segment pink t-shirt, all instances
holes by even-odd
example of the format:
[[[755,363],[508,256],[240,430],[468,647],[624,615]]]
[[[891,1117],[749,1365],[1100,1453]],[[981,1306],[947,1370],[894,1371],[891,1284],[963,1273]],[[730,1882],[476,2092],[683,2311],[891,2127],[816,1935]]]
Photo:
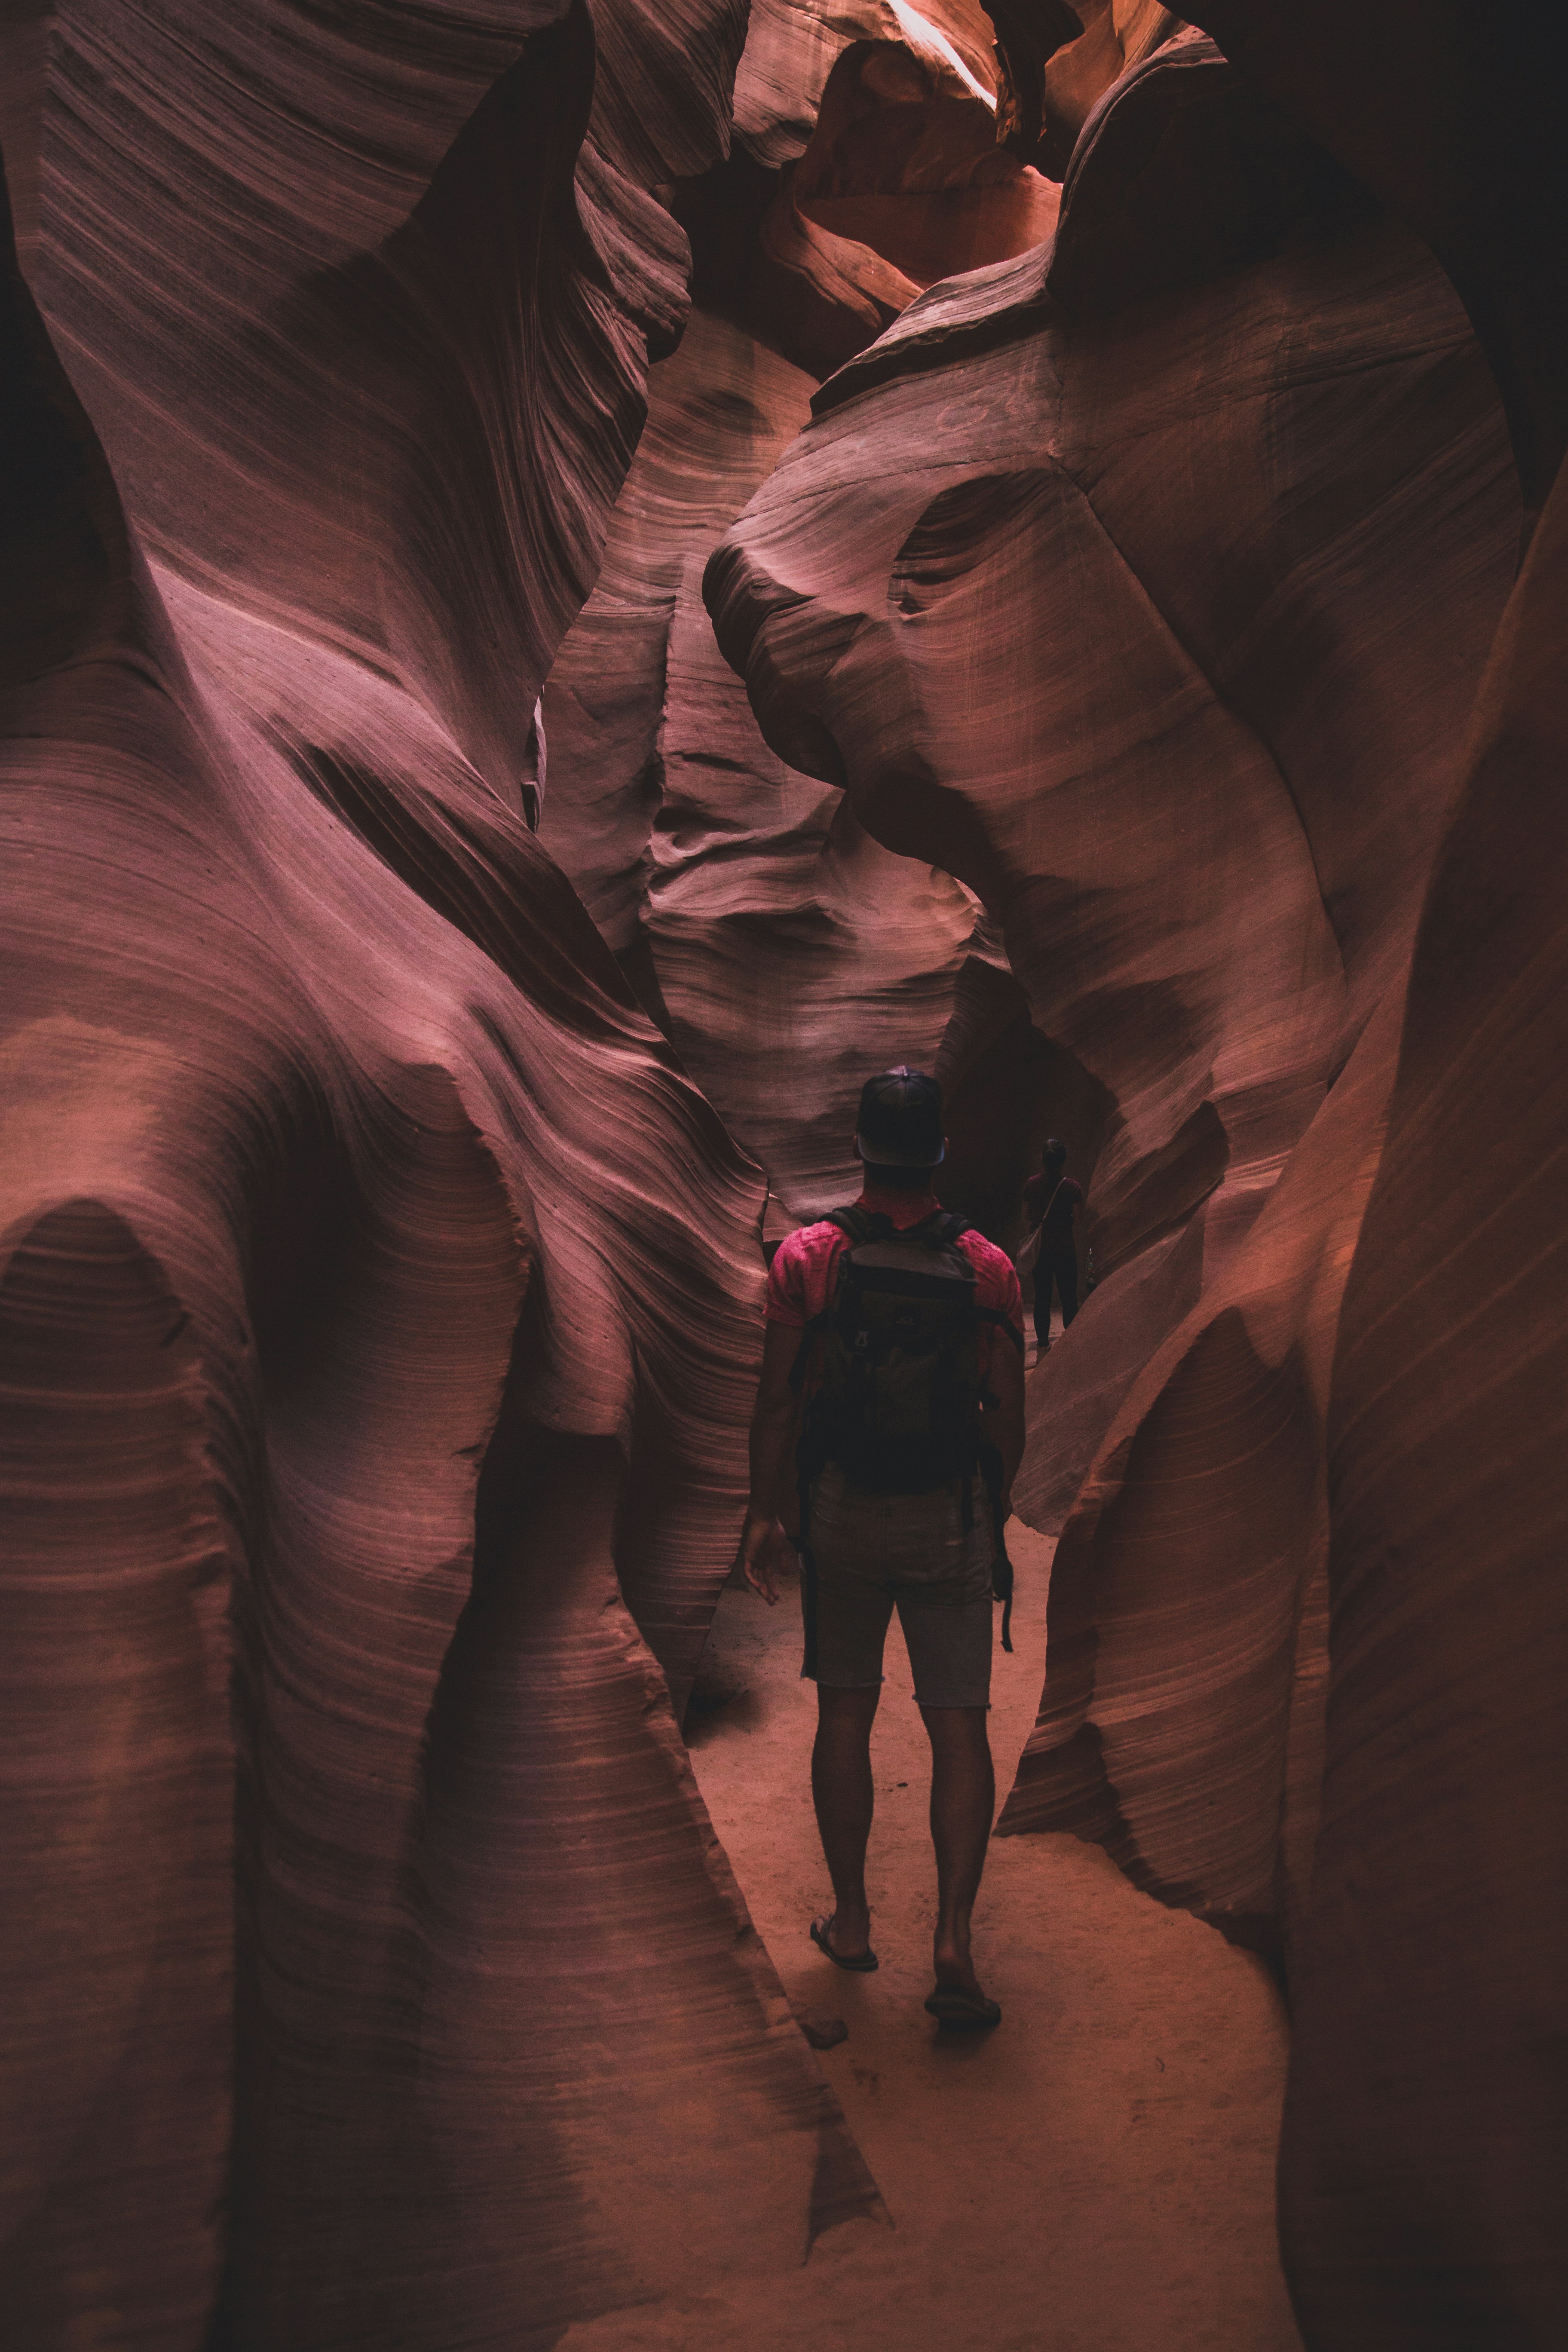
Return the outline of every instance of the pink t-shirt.
[[[767,1289],[766,1321],[801,1329],[832,1302],[838,1254],[849,1245],[847,1236],[835,1224],[820,1223],[800,1227],[780,1243],[772,1263]],[[975,1305],[1002,1311],[1023,1339],[1023,1315],[1020,1285],[1012,1262],[1005,1253],[973,1230],[961,1234],[957,1245],[976,1269]],[[900,1231],[918,1223],[940,1207],[934,1196],[883,1188],[867,1182],[858,1205],[871,1213],[884,1213]],[[976,1363],[983,1378],[989,1372],[993,1346],[1007,1344],[994,1326],[980,1326]]]

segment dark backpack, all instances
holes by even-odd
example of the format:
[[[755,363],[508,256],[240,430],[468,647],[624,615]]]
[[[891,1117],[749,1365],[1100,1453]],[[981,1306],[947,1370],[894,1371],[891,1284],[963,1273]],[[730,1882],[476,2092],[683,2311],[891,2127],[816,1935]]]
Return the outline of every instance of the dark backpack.
[[[814,1351],[818,1351],[819,1384],[807,1409],[797,1452],[802,1538],[810,1578],[809,1530],[810,1490],[825,1464],[837,1463],[849,1486],[874,1493],[912,1495],[960,1482],[963,1526],[973,1526],[973,1483],[977,1471],[984,1477],[994,1513],[994,1592],[1005,1602],[1002,1643],[1009,1652],[1012,1573],[1003,1541],[1000,1456],[983,1429],[977,1342],[982,1323],[999,1324],[1016,1339],[1005,1316],[975,1304],[975,1268],[957,1243],[968,1227],[963,1217],[940,1211],[901,1232],[887,1216],[851,1206],[830,1213],[850,1244],[839,1255],[833,1301],[806,1328],[791,1380],[798,1391]]]

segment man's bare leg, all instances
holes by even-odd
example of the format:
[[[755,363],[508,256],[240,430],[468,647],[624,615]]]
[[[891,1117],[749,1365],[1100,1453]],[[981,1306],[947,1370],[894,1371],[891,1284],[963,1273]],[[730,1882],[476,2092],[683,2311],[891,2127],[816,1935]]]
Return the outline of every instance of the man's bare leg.
[[[812,1757],[812,1788],[820,1836],[835,1894],[835,1911],[819,1925],[836,1951],[849,1958],[867,1951],[869,1939],[869,1917],[863,1871],[875,1804],[868,1743],[881,1688],[834,1689],[818,1685],[818,1722]]]
[[[984,1707],[921,1707],[932,1747],[932,1774],[930,1819],[938,1872],[939,1913],[934,1942],[937,1986],[980,1992],[971,1958],[971,1918],[982,1875],[994,1810],[994,1780]]]

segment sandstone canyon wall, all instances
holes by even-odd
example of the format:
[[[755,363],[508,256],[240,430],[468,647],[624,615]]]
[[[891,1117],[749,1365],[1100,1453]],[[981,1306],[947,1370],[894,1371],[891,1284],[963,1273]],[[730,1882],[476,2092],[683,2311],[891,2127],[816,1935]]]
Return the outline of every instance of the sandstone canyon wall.
[[[1568,67],[1568,29],[1555,13],[1507,5],[1478,48],[1472,18],[1455,5],[1324,11],[1312,22],[1271,4],[1242,11],[1217,3],[1200,12],[1249,74],[1426,238],[1454,278],[1500,388],[1523,494],[1528,544],[1467,730],[1461,788],[1422,908],[1381,1165],[1344,1296],[1329,1424],[1331,1686],[1318,1863],[1294,2004],[1297,2024],[1280,2179],[1283,2242],[1308,2341],[1361,2346],[1546,2344],[1560,2331],[1568,2215],[1563,2183],[1564,1884],[1540,1858],[1561,1848],[1568,1783],[1558,1698],[1568,1657],[1560,1573],[1568,1550],[1568,1482],[1562,1443],[1568,1180],[1564,1173],[1563,670],[1568,616],[1562,460],[1568,445],[1568,357],[1560,290],[1568,264],[1568,169],[1552,98]]]
[[[6,268],[3,700],[9,882],[0,1248],[5,1836],[0,2304],[22,2346],[549,2345],[578,2317],[798,2259],[826,2221],[880,2208],[706,1823],[677,1730],[739,1517],[763,1239],[843,1195],[854,1097],[868,1065],[930,1059],[949,1084],[952,1199],[1005,1237],[1042,1131],[1068,1139],[1101,1284],[1031,1377],[1022,1516],[1059,1536],[1046,1692],[1002,1828],[1098,1838],[1139,1885],[1268,1954],[1298,2027],[1281,2176],[1281,2233],[1306,2342],[1325,2348],[1545,2344],[1561,2306],[1563,1474],[1563,774],[1562,185],[1542,156],[1550,61],[1521,26],[1477,62],[1457,11],[1198,8],[1203,30],[1143,0],[476,0],[434,9],[56,0],[7,19],[2,129],[20,254]]]
[[[736,88],[736,152],[714,171],[668,191],[697,247],[698,309],[678,352],[653,371],[649,422],[616,506],[599,580],[552,667],[542,707],[552,765],[541,836],[571,877],[636,988],[731,1132],[770,1176],[772,1232],[847,1198],[855,1188],[849,1139],[860,1082],[868,1067],[939,1060],[964,970],[996,957],[974,895],[931,863],[884,850],[838,791],[771,752],[715,645],[700,591],[711,550],[806,422],[816,381],[867,344],[935,278],[1037,245],[1055,225],[1055,188],[999,149],[979,10],[919,11],[872,0],[855,12],[755,14]]]
[[[1563,934],[1531,871],[1555,829],[1526,815],[1558,771],[1543,677],[1562,623],[1548,528],[1506,611],[1521,517],[1501,404],[1456,290],[1405,222],[1426,226],[1410,172],[1343,175],[1289,110],[1293,61],[1313,130],[1336,119],[1321,42],[1282,11],[1262,30],[1233,10],[1225,25],[1274,55],[1269,96],[1193,31],[1105,81],[1077,131],[1052,247],[932,291],[816,395],[813,424],[709,567],[710,609],[774,748],[843,787],[878,838],[946,865],[983,898],[1047,1044],[1082,1075],[1054,1121],[1091,1169],[1088,1227],[1108,1279],[1030,1387],[1031,1444],[1018,1505],[1037,1525],[1060,1526],[1042,1715],[1001,1826],[1094,1835],[1149,1890],[1197,1909],[1284,1967],[1303,2017],[1282,2166],[1287,2257],[1311,2344],[1543,2343],[1560,2291],[1562,2102],[1550,2060],[1563,1920],[1522,1890],[1557,1835],[1563,1759],[1549,1724],[1563,1630],[1548,1563],[1563,1556],[1559,1406],[1560,1035],[1531,1013]],[[1520,1281],[1432,1121],[1441,1096],[1451,1151],[1485,1150],[1533,1271]],[[1471,1611],[1486,1612],[1476,1727],[1458,1660]],[[1480,1787],[1522,1816],[1482,1857]],[[1500,1024],[1483,1049],[1461,1020],[1469,988]],[[1361,94],[1346,153],[1377,144]],[[1047,72],[1033,127],[1062,128]],[[1484,335],[1492,315],[1455,271]]]
[[[0,2295],[16,2345],[549,2343],[575,2317],[702,2273],[798,2262],[813,2227],[875,2200],[705,1823],[674,1718],[732,1546],[760,1288],[762,1185],[627,992],[610,953],[531,830],[542,677],[588,584],[643,417],[647,355],[669,350],[685,312],[685,240],[647,192],[721,153],[745,12],[731,5],[384,9],[108,7],[66,3],[19,32],[35,113],[14,135],[26,267],[5,264],[5,683],[10,914],[5,997],[4,1666],[5,2197]],[[755,2182],[762,2216],[742,2240],[731,2228],[735,2173]]]

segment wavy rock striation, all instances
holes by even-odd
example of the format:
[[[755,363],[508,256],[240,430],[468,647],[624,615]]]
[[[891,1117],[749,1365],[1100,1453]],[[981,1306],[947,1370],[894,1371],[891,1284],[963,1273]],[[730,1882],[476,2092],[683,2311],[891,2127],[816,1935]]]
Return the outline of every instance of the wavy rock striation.
[[[767,1171],[785,1225],[846,1198],[854,1108],[866,1068],[902,1060],[929,1064],[937,1055],[976,918],[973,897],[938,870],[890,855],[864,833],[841,794],[779,761],[763,741],[741,686],[719,656],[699,593],[705,557],[807,415],[810,381],[726,319],[698,311],[678,353],[654,372],[649,423],[613,520],[602,578],[563,645],[543,699],[554,769],[541,836],[574,879],[604,934],[730,1130]]]
[[[973,896],[930,864],[892,856],[867,833],[840,793],[779,760],[763,740],[741,686],[718,655],[699,590],[707,556],[808,419],[814,376],[867,341],[936,274],[960,264],[979,235],[1005,253],[1039,241],[1055,220],[1055,191],[997,149],[992,103],[943,19],[900,6],[834,20],[837,60],[813,81],[808,53],[788,44],[807,20],[767,12],[754,18],[738,82],[737,120],[754,150],[774,152],[759,128],[765,96],[774,128],[816,114],[770,202],[728,309],[700,305],[679,351],[652,372],[649,423],[616,509],[598,583],[561,648],[543,697],[544,729],[553,762],[542,832],[647,1003],[731,1131],[771,1177],[774,1229],[841,1201],[855,1181],[847,1147],[858,1088],[868,1066],[937,1059],[976,931]],[[989,1170],[964,1171],[965,1205],[992,1215]],[[684,215],[691,184],[671,196]]]
[[[942,278],[1029,249],[1055,226],[1058,193],[1040,173],[1000,145],[989,41],[976,36],[979,9],[934,7],[923,14],[906,0],[862,0],[858,8],[819,16],[812,42],[803,41],[804,11],[755,13],[737,86],[737,151],[705,175],[668,186],[666,198],[692,237],[696,297],[743,320],[754,337],[820,379],[867,347],[923,289]]]
[[[1568,1824],[1568,1769],[1560,1704],[1568,1651],[1561,1588],[1568,1524],[1562,1406],[1568,1370],[1568,1175],[1564,1175],[1568,848],[1561,793],[1565,742],[1561,683],[1568,619],[1568,504],[1560,478],[1502,622],[1470,730],[1466,780],[1423,908],[1382,1159],[1343,1296],[1329,1418],[1331,1658],[1326,1755],[1311,1908],[1295,1981],[1296,2033],[1281,2154],[1281,2236],[1307,2342],[1312,2346],[1464,2348],[1550,2341],[1566,2289],[1561,2146],[1568,1905],[1560,1871],[1542,1867]]]
[[[734,88],[733,127],[737,142],[761,163],[777,168],[801,156],[813,136],[829,76],[840,54],[855,41],[898,42],[941,72],[956,72],[980,94],[994,92],[994,25],[981,0],[927,0],[919,7],[910,0],[754,0]]]
[[[1296,2032],[1280,2166],[1282,2237],[1304,2336],[1312,2347],[1479,2347],[1550,2341],[1568,2288],[1561,2168],[1563,1994],[1568,1933],[1561,1875],[1539,1865],[1561,1843],[1568,1773],[1559,1696],[1565,1662],[1560,1571],[1568,1521],[1562,1435],[1568,1196],[1562,1175],[1564,855],[1561,678],[1568,630],[1568,527],[1560,463],[1568,442],[1568,361],[1558,289],[1568,252],[1568,175],[1552,100],[1566,61],[1561,19],[1507,6],[1479,51],[1459,9],[1299,12],[1215,5],[1198,11],[1252,78],[1431,242],[1461,294],[1502,396],[1533,540],[1493,646],[1468,733],[1462,787],[1422,906],[1380,1166],[1344,1294],[1329,1410],[1330,1660],[1326,1759],[1311,1909],[1293,1970]]]
[[[1053,247],[932,291],[816,397],[816,419],[710,565],[707,588],[720,637],[778,752],[845,788],[867,828],[890,847],[939,859],[983,897],[1059,1077],[1060,1126],[1089,1182],[1088,1234],[1108,1279],[1031,1386],[1032,1454],[1018,1495],[1026,1517],[1065,1528],[1053,1579],[1051,1663],[1042,1717],[1004,1823],[1100,1834],[1143,1883],[1270,1947],[1299,1916],[1321,1747],[1324,1411],[1338,1295],[1374,1160],[1414,921],[1456,775],[1457,748],[1505,589],[1519,511],[1496,396],[1452,290],[1423,249],[1348,184],[1199,37],[1187,34],[1121,80],[1090,117],[1073,159]]]
[[[761,1288],[760,1237],[842,1192],[852,1098],[868,1061],[934,1056],[950,1091],[952,1197],[1004,1234],[1042,1130],[1067,1136],[1103,1283],[1032,1383],[1025,1516],[1058,1529],[1046,1691],[1003,1828],[1072,1830],[1286,1970],[1298,2029],[1280,2171],[1283,2244],[1310,2345],[1458,2352],[1548,2341],[1562,2305],[1563,1656],[1564,1233],[1563,665],[1568,570],[1556,34],[1510,1],[1489,46],[1458,11],[1200,7],[1215,42],[1148,0],[756,1],[542,0],[323,12],[290,0],[27,0],[0,35],[0,119],[20,247],[0,271],[0,698],[10,951],[0,1034],[0,1770],[9,1901],[0,1914],[0,2297],[9,2342],[276,2351],[553,2344],[577,2322],[796,2263],[826,2224],[881,2209],[713,1840],[676,1728],[733,1541]]]
[[[1546,2341],[1563,2295],[1557,2046],[1567,1920],[1539,1864],[1561,1843],[1563,1619],[1563,1055],[1560,695],[1568,538],[1560,482],[1504,613],[1520,509],[1491,376],[1431,254],[1325,160],[1297,117],[1443,251],[1500,378],[1527,499],[1539,504],[1561,448],[1562,373],[1544,302],[1562,190],[1513,47],[1487,59],[1479,110],[1447,11],[1427,54],[1396,6],[1358,23],[1349,48],[1290,11],[1213,9],[1258,86],[1187,34],[1110,86],[1075,144],[1054,249],[931,292],[816,396],[814,422],[710,565],[707,592],[722,643],[779,753],[844,787],[871,833],[961,875],[991,908],[1056,1068],[1107,1281],[1033,1383],[1025,1515],[1059,1525],[1043,1709],[1002,1825],[1096,1836],[1140,1883],[1286,1962],[1298,2025],[1281,2165],[1283,2243],[1310,2345],[1479,2347]],[[1450,180],[1442,128],[1466,115]]]
[[[761,1185],[636,1004],[574,894],[535,839],[542,675],[587,586],[642,417],[646,352],[669,348],[684,311],[681,239],[646,187],[706,167],[719,145],[742,12],[725,4],[446,11],[411,39],[397,9],[335,20],[260,1],[238,11],[55,8],[37,143],[21,141],[32,297],[13,259],[5,277],[7,497],[0,624],[10,877],[0,1318],[5,1510],[1,1764],[21,1891],[0,1925],[8,2161],[0,2295],[19,2345],[547,2344],[572,2320],[706,2275],[797,2261],[814,2227],[876,2200],[706,1826],[674,1718],[732,1546],[758,1295]],[[752,2226],[734,2231],[735,2179],[756,2191]]]
[[[1051,234],[1058,213],[1056,190],[997,145],[994,100],[952,51],[920,36],[921,21],[906,9],[910,29],[904,39],[854,42],[840,54],[828,78],[812,136],[798,162],[787,166],[760,226],[748,290],[748,315],[757,331],[821,377],[852,358],[935,280],[1024,252]]]

